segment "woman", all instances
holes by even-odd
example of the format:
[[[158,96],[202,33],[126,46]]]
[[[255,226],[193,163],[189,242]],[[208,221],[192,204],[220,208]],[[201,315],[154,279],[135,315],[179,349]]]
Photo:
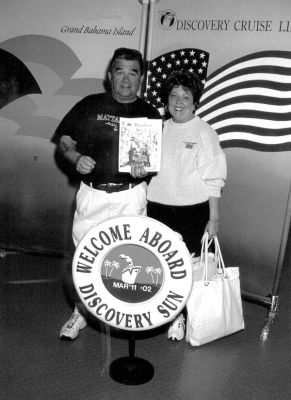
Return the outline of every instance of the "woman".
[[[190,253],[200,254],[201,240],[204,232],[208,231],[210,238],[217,234],[219,226],[219,201],[221,190],[225,183],[226,175],[226,163],[225,156],[220,146],[218,135],[208,124],[195,115],[202,91],[202,84],[197,76],[187,71],[175,71],[168,79],[165,89],[168,104],[167,108],[172,118],[165,121],[163,131],[161,169],[150,181],[147,197],[148,201],[147,215],[162,222],[181,235]],[[185,328],[184,318],[181,313],[169,328],[168,338],[172,340],[183,340]]]

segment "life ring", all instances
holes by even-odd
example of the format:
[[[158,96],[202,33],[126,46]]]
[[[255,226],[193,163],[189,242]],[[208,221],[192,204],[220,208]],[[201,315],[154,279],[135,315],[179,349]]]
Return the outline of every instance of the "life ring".
[[[73,281],[79,297],[86,308],[93,316],[114,327],[126,330],[140,331],[155,328],[173,320],[184,307],[192,287],[192,276],[191,257],[181,236],[165,225],[154,219],[143,216],[124,216],[107,220],[93,227],[80,242],[75,252],[73,260]]]

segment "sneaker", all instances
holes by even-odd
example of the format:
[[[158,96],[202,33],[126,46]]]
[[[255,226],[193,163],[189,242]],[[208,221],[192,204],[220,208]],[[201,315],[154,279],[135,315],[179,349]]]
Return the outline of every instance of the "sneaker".
[[[184,338],[185,328],[185,319],[183,315],[181,314],[179,314],[171,325],[168,330],[168,339],[174,341],[179,341],[183,339]]]
[[[77,307],[75,307],[74,311],[71,316],[69,320],[65,323],[60,332],[60,338],[66,340],[73,340],[78,337],[79,333],[79,330],[82,329],[86,327],[87,323],[85,319],[82,315]]]

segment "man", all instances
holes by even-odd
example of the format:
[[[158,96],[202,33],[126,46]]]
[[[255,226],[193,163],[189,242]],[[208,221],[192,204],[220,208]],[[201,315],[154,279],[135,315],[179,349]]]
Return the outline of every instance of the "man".
[[[58,149],[65,158],[70,161],[81,177],[81,183],[76,198],[76,208],[74,216],[72,233],[75,247],[91,227],[107,219],[123,215],[146,215],[146,173],[143,168],[133,167],[131,174],[122,174],[118,172],[119,124],[119,117],[134,118],[142,117],[155,118],[160,118],[159,112],[154,108],[139,98],[137,94],[143,78],[143,62],[141,53],[135,50],[126,48],[120,48],[115,51],[109,66],[108,76],[111,88],[111,93],[94,94],[86,97],[74,106],[61,122],[56,133],[60,137]],[[76,303],[74,311],[70,318],[61,329],[60,338],[72,340],[78,336],[79,330],[88,325],[80,310],[81,306]]]

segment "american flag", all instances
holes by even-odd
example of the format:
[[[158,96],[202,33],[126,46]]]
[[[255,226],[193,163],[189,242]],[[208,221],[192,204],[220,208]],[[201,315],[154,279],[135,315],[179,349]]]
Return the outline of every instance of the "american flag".
[[[162,98],[162,90],[164,82],[171,72],[182,69],[196,73],[200,78],[203,84],[204,84],[206,80],[209,56],[207,52],[199,49],[187,48],[183,48],[163,54],[148,63],[147,68],[146,85],[144,95],[144,99],[149,103],[159,109],[163,109],[164,105]]]
[[[262,51],[239,58],[216,71],[208,77],[197,114],[211,125],[219,135],[222,147],[242,147],[260,151],[286,151],[291,150],[291,52],[283,51]]]

